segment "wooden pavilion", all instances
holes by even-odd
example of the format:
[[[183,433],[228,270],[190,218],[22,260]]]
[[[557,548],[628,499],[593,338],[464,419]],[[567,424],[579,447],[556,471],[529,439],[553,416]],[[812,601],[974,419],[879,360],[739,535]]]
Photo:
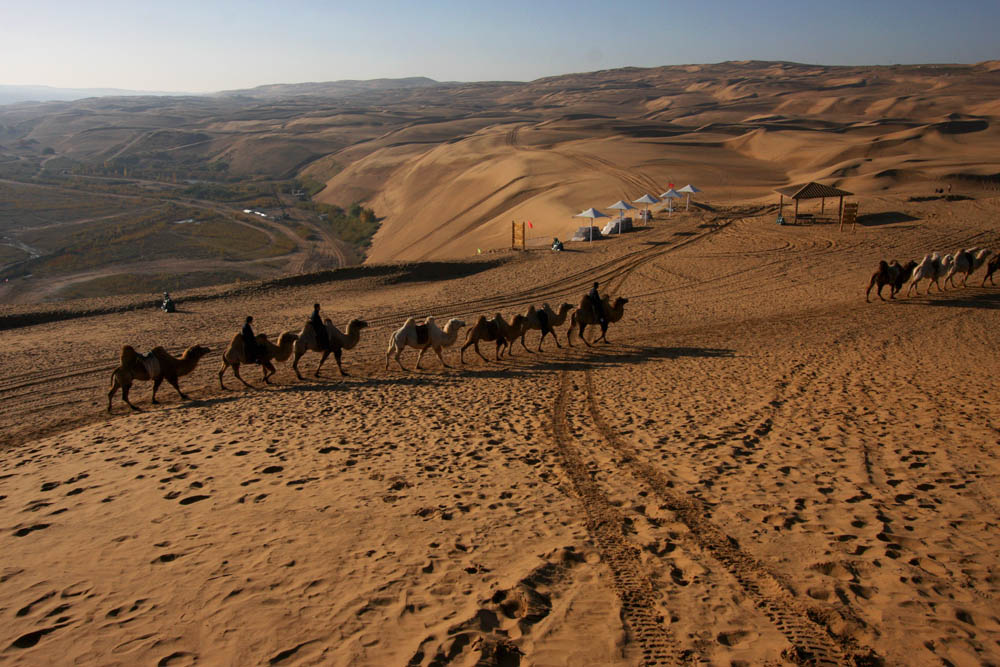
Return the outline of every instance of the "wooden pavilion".
[[[779,194],[779,217],[782,213],[785,196],[795,201],[794,217],[792,221],[797,222],[799,217],[799,201],[807,199],[821,199],[821,213],[825,212],[825,198],[839,198],[838,215],[843,226],[844,204],[843,197],[852,195],[853,193],[815,182],[810,182],[804,185],[798,185],[780,188],[775,191]]]

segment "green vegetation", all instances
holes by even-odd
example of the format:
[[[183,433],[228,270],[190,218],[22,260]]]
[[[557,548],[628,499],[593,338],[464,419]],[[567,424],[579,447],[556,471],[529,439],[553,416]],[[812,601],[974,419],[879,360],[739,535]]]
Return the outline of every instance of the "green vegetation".
[[[339,206],[310,202],[297,202],[296,207],[312,211],[318,214],[322,223],[328,226],[335,236],[348,243],[364,248],[369,246],[372,238],[378,229],[380,223],[373,210],[365,208],[358,203],[352,204],[346,211]]]

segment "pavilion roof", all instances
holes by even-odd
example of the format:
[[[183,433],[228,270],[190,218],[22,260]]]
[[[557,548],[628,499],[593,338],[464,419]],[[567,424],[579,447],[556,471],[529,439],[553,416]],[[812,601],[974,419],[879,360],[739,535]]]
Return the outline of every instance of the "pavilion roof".
[[[830,186],[825,185],[815,182],[810,182],[803,185],[796,185],[776,189],[778,193],[796,200],[801,199],[807,199],[848,196],[852,195],[853,193]]]

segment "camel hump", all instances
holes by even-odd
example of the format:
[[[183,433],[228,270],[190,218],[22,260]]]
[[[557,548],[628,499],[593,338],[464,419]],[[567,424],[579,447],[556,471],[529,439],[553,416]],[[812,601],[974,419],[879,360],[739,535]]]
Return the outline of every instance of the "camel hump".
[[[878,264],[879,268],[880,271],[884,271],[888,269],[888,263],[884,260],[880,260],[879,265]]]
[[[129,345],[124,345],[121,350],[120,358],[121,366],[127,367],[133,364],[139,356],[135,349]]]

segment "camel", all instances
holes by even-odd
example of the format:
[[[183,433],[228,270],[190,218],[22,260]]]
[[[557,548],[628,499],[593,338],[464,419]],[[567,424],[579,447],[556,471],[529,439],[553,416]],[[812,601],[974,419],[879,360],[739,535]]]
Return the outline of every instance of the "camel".
[[[600,324],[595,312],[588,296],[583,296],[577,310],[572,315],[570,328],[567,333],[567,342],[572,347],[571,334],[575,328],[579,326],[579,336],[587,345],[591,346],[584,336],[584,331],[587,326]],[[619,321],[623,317],[624,306],[630,299],[623,297],[617,297],[613,305],[609,304],[609,297],[605,295],[602,299],[607,317],[606,323],[602,327],[602,335],[596,339],[595,343],[602,339],[607,343],[606,333],[608,324]]]
[[[956,273],[960,273],[964,274],[962,286],[966,286],[967,278],[984,264],[991,253],[989,249],[982,249],[974,247],[958,251],[955,254],[954,262],[952,266],[945,277],[945,285],[950,284],[954,287],[955,285],[953,280]]]
[[[496,342],[496,348],[495,360],[500,361],[501,349],[507,341],[505,334],[496,320],[501,316],[499,312],[492,318],[488,318],[484,315],[480,316],[476,324],[467,331],[466,342],[461,349],[460,360],[464,365],[464,353],[467,348],[473,345],[476,352],[484,361],[489,361],[482,353],[478,345],[479,341]]]
[[[573,306],[567,302],[560,305],[558,313],[554,312],[548,303],[544,303],[541,309],[537,309],[532,305],[524,315],[524,325],[521,335],[521,345],[527,350],[524,341],[525,334],[531,330],[540,330],[542,334],[537,351],[542,352],[542,345],[547,335],[552,335],[557,347],[561,347],[558,340],[555,328],[562,325],[565,321],[568,313],[572,310]]]
[[[321,349],[317,341],[315,332],[311,324],[307,323],[299,334],[295,343],[294,354],[295,354],[292,366],[299,380],[304,380],[298,368],[299,359],[308,351],[322,352],[322,356],[314,374],[315,377],[319,377],[320,369],[332,350],[341,376],[347,376],[342,367],[342,350],[352,350],[360,340],[360,331],[369,326],[366,321],[359,319],[354,319],[349,322],[346,335],[337,328],[329,318],[325,322],[331,349],[327,350]]]
[[[287,331],[281,334],[276,345],[268,341],[266,334],[257,334],[255,338],[258,349],[263,352],[262,357],[253,362],[261,366],[264,384],[270,384],[269,378],[277,371],[271,361],[283,362],[291,355],[294,344],[298,337],[294,332]],[[227,368],[231,366],[235,377],[248,387],[253,387],[241,377],[239,370],[241,364],[247,364],[242,333],[237,333],[234,337],[222,356],[222,366],[218,373],[221,389],[227,389],[223,383],[223,375]]]
[[[990,259],[987,266],[987,270],[982,281],[981,287],[985,287],[986,280],[989,279],[991,284],[995,286],[993,275],[1000,267],[1000,254],[996,254]]]
[[[914,289],[919,297],[919,289],[918,285],[921,279],[926,279],[929,281],[927,291],[928,295],[930,292],[930,285],[934,284],[938,286],[939,291],[943,291],[938,280],[943,277],[950,268],[953,262],[953,255],[947,254],[942,257],[936,252],[926,255],[914,269],[907,290],[907,296],[909,296],[910,291]]]
[[[457,338],[459,330],[467,324],[462,320],[453,318],[448,321],[443,330],[437,326],[433,317],[428,317],[423,324],[417,324],[415,318],[410,317],[401,328],[392,334],[386,356],[386,369],[388,369],[391,355],[395,354],[395,358],[401,369],[406,370],[400,361],[400,355],[407,346],[420,350],[416,363],[416,369],[420,369],[420,361],[427,348],[433,348],[444,367],[450,368],[443,358],[441,350],[454,344]]]
[[[870,293],[873,287],[877,285],[877,293],[879,298],[884,301],[882,290],[885,285],[890,285],[890,299],[894,299],[894,295],[898,292],[906,281],[910,278],[917,263],[911,260],[905,266],[900,265],[895,259],[888,263],[882,260],[878,268],[871,278],[866,294],[866,302],[870,302]]]
[[[108,393],[108,412],[112,412],[112,398],[116,390],[121,387],[123,401],[134,411],[142,411],[128,400],[129,391],[134,381],[153,381],[152,403],[157,405],[156,392],[164,379],[175,388],[182,400],[190,400],[179,388],[178,378],[192,372],[202,357],[210,351],[207,347],[196,345],[188,348],[179,359],[172,356],[161,346],[157,346],[146,356],[139,355],[132,346],[126,345],[121,349],[120,364],[112,373],[110,389]]]
[[[514,341],[524,332],[524,316],[520,314],[513,315],[509,323],[505,320],[501,314],[497,313],[494,318],[503,334],[504,340],[503,347],[501,354],[506,353],[510,356],[514,356]]]

